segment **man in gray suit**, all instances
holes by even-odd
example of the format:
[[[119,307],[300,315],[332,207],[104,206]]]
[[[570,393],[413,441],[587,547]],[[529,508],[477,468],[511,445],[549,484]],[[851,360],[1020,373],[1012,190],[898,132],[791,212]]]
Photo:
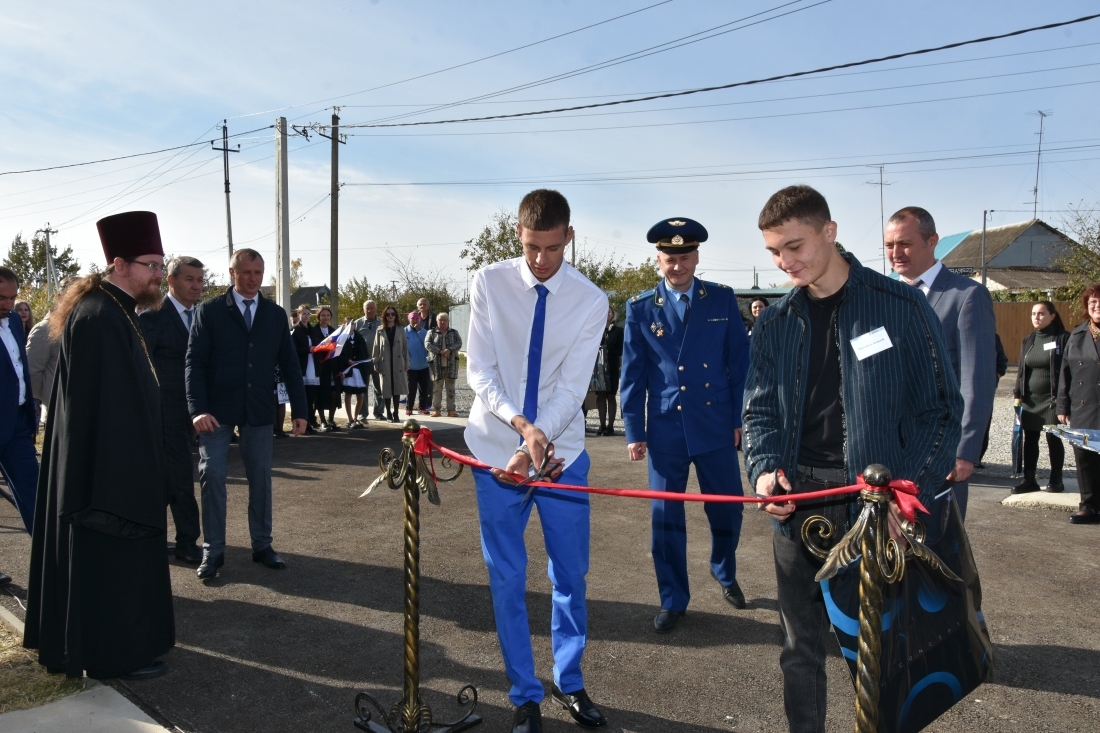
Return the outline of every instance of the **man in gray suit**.
[[[921,207],[904,207],[890,217],[884,235],[885,250],[895,272],[906,282],[922,290],[941,322],[950,357],[964,401],[961,438],[957,449],[954,469],[947,477],[945,491],[952,488],[964,518],[968,499],[968,480],[980,458],[984,433],[992,412],[997,379],[996,369],[995,320],[991,297],[985,287],[971,279],[952,272],[935,259],[935,248],[939,240],[932,215]]]

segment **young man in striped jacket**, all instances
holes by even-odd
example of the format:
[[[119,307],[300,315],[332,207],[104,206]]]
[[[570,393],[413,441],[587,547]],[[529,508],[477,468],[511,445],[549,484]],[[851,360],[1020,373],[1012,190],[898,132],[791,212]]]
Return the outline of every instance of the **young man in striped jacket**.
[[[863,267],[853,255],[840,253],[836,245],[837,226],[822,195],[808,186],[790,186],[771,196],[757,222],[774,262],[795,284],[789,294],[761,314],[753,330],[743,416],[745,461],[750,483],[761,496],[781,492],[799,493],[852,484],[867,465],[878,462],[888,467],[895,478],[913,480],[920,488],[920,500],[935,513],[935,496],[954,464],[963,404],[938,318],[920,291]],[[792,733],[825,733],[826,697],[825,659],[830,626],[822,592],[814,577],[820,565],[801,544],[801,526],[810,515],[824,515],[836,529],[834,537],[841,538],[855,518],[856,501],[848,495],[829,501],[762,505],[775,522],[773,542],[783,643],[780,662],[783,673],[785,709]],[[891,531],[896,533],[897,506],[891,503]]]

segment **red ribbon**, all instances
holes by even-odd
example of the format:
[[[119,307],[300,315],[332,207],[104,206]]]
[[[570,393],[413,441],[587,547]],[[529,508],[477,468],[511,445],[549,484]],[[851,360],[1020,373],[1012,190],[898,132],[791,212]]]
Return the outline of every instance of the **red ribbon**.
[[[914,521],[916,509],[929,514],[917,497],[920,491],[914,482],[901,479],[893,480],[885,487],[871,486],[860,474],[855,485],[795,494],[781,494],[769,497],[681,493],[624,488],[607,488],[572,485],[543,481],[529,482],[526,486],[582,492],[586,493],[656,500],[688,501],[710,503],[779,503],[815,500],[855,493],[865,489],[873,491],[892,491],[900,510],[909,521]],[[404,432],[405,437],[415,436],[414,453],[431,458],[433,449],[452,461],[475,468],[493,470],[492,466],[442,446],[434,441],[430,429],[421,428],[419,434]],[[512,474],[511,478],[517,482],[522,481],[524,477]]]
[[[862,474],[857,477],[857,486],[861,490],[866,489],[872,491],[892,491],[894,499],[899,509],[909,522],[914,522],[917,510],[927,514],[931,514],[918,499],[919,489],[915,483],[909,480],[901,479],[891,480],[887,486],[883,487],[874,486],[866,483]]]

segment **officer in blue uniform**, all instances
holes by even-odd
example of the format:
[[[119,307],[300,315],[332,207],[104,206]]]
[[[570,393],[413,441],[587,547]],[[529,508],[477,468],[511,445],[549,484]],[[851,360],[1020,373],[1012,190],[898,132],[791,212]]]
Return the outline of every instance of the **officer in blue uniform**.
[[[630,460],[649,458],[649,485],[652,490],[684,493],[690,464],[694,464],[703,494],[741,495],[742,491],[736,446],[740,444],[742,397],[749,361],[748,339],[733,290],[724,285],[700,280],[693,275],[699,260],[698,246],[709,236],[700,223],[682,217],[663,220],[650,229],[646,238],[658,249],[657,261],[664,277],[656,288],[635,296],[628,302],[621,379],[621,400]],[[652,551],[662,605],[653,623],[657,633],[669,632],[684,614],[690,599],[687,571],[685,509],[682,501],[652,501]],[[712,530],[711,573],[722,586],[724,598],[737,608],[745,608],[745,598],[736,580],[736,554],[742,522],[742,505],[707,503],[704,507]]]

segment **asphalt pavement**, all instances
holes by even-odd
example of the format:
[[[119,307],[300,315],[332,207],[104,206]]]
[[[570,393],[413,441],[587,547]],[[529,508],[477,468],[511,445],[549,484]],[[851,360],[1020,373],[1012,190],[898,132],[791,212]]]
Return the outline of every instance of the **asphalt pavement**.
[[[378,451],[399,445],[399,426],[372,422],[370,429],[276,441],[274,476],[275,546],[289,567],[275,572],[250,561],[246,516],[247,488],[236,448],[231,451],[227,557],[219,578],[201,583],[188,565],[171,561],[178,643],[169,656],[170,674],[120,690],[166,727],[199,733],[352,730],[354,696],[367,690],[389,708],[400,696],[403,660],[402,495],[384,487],[357,498],[377,473]],[[785,731],[779,665],[779,636],[770,524],[752,508],[746,512],[737,574],[750,606],[741,612],[726,603],[708,572],[709,536],[702,506],[688,506],[689,557],[693,599],[687,615],[671,635],[656,635],[650,626],[659,601],[649,550],[649,507],[646,501],[597,496],[592,499],[592,554],[588,579],[589,641],[585,657],[586,689],[609,719],[611,732]],[[995,646],[996,676],[928,729],[934,731],[1096,731],[1100,717],[1100,633],[1097,629],[1100,527],[1069,525],[1065,511],[1001,506],[1011,479],[983,478],[972,489],[967,523],[982,579],[986,616]],[[454,695],[468,682],[479,689],[483,731],[508,731],[512,712],[495,632],[470,475],[464,472],[455,483],[442,485],[442,507],[424,503],[421,521],[421,685],[437,721],[455,714]],[[550,589],[537,513],[529,525],[529,609],[538,674],[550,683]],[[592,485],[645,487],[646,466],[628,461],[623,437],[589,437]],[[0,505],[0,568],[14,577],[13,594],[25,594],[29,541],[11,507]],[[829,730],[852,730],[854,694],[836,646],[829,657]],[[546,731],[577,729],[548,698],[542,706]],[[461,431],[436,424],[437,439],[462,449]],[[12,595],[0,590],[0,603],[22,617]]]

